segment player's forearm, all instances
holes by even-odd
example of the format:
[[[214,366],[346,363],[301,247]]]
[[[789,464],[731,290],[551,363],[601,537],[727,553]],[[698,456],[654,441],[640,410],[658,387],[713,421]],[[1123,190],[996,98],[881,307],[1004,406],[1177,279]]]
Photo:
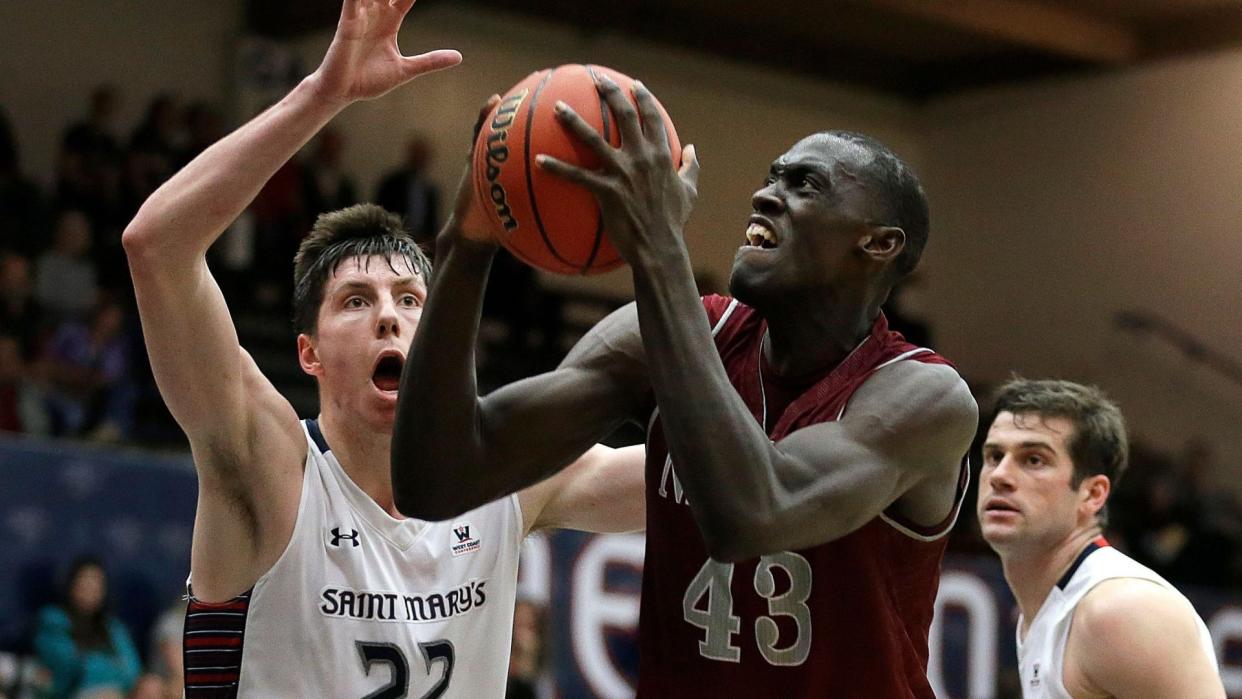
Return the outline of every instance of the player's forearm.
[[[652,382],[670,452],[704,540],[714,558],[725,559],[739,556],[738,544],[753,527],[752,523],[769,520],[775,500],[772,473],[774,447],[730,382],[711,337],[687,258],[682,254],[634,265],[634,276],[640,324]]]
[[[317,91],[316,77],[312,76],[304,80],[279,102],[203,152],[152,194],[126,229],[123,240],[132,257],[141,252],[157,253],[142,258],[165,264],[184,262],[201,255],[254,198],[270,177],[346,105],[342,102],[326,98]]]
[[[487,277],[495,252],[495,246],[463,240],[452,234],[441,234],[437,247],[437,265],[428,293],[428,300],[402,374],[399,401],[392,441],[391,463],[395,502],[402,513],[422,519],[444,519],[491,500],[484,493],[493,492],[495,471],[484,468],[486,450],[480,426],[480,408],[477,387],[475,349]]]

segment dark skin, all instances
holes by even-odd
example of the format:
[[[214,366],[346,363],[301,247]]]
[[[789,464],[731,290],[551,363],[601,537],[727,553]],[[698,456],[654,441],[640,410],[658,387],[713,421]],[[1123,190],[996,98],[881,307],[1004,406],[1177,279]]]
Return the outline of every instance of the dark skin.
[[[586,335],[557,369],[478,397],[472,352],[487,269],[495,249],[465,194],[438,244],[439,264],[421,323],[435,329],[416,336],[403,376],[403,388],[418,386],[423,402],[402,401],[398,408],[393,454],[414,455],[393,463],[397,505],[413,517],[447,518],[546,477],[549,464],[565,465],[625,420],[645,421],[658,403],[671,454],[709,553],[720,561],[815,545],[847,535],[895,503],[903,515],[921,524],[935,524],[951,511],[960,465],[976,426],[977,409],[963,381],[948,367],[902,361],[877,373],[855,393],[843,420],[804,427],[773,444],[730,383],[714,345],[681,234],[697,195],[698,162],[692,146],[685,149],[681,172],[675,171],[653,96],[640,84],[634,90],[637,108],[606,78],[599,86],[622,131],[622,147],[613,149],[567,107],[557,113],[565,128],[600,156],[601,168],[592,172],[542,156],[539,166],[591,190],[599,202],[612,241],[632,269],[636,301],[612,314]],[[730,283],[733,293],[768,319],[765,358],[780,376],[800,376],[837,365],[867,334],[896,276],[892,268],[906,241],[902,229],[871,223],[881,219],[874,197],[859,174],[872,154],[857,144],[820,134],[803,140],[775,162],[764,187],[754,195],[752,222],[775,235],[777,247],[743,246],[737,253]]]

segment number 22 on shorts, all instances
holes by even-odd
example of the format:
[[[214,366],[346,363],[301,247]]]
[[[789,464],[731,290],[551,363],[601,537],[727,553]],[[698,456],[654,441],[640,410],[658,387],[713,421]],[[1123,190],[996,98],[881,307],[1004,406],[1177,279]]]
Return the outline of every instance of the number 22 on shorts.
[[[812,569],[807,559],[796,553],[788,551],[761,557],[755,571],[753,585],[755,593],[767,600],[768,615],[755,619],[755,640],[760,653],[768,663],[777,666],[797,666],[806,661],[811,647],[812,629],[810,610],[806,603],[812,590]],[[735,565],[708,559],[690,583],[683,597],[683,617],[686,622],[705,630],[705,639],[699,642],[700,656],[726,662],[741,662],[741,648],[733,643],[733,637],[741,630],[741,619],[733,614],[732,579]],[[781,646],[778,626],[773,617],[791,616],[796,626],[795,638]],[[790,580],[790,588],[780,595],[776,594],[775,568],[780,568]],[[708,597],[703,609],[699,604],[704,596]]]

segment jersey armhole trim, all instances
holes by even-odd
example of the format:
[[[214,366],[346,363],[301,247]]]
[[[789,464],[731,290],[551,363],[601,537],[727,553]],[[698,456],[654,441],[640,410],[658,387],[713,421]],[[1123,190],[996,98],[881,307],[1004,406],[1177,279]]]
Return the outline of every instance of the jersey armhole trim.
[[[713,338],[722,330],[727,321],[735,310],[739,303],[737,299],[732,299],[720,317],[712,328],[711,333]]]
[[[879,518],[891,527],[907,537],[923,542],[928,543],[942,539],[951,532],[961,512],[970,480],[970,469],[969,458],[965,457],[962,461],[958,485],[955,493],[954,504],[951,511],[941,523],[927,527],[920,525],[908,520],[895,512],[890,514],[891,505],[879,514]]]

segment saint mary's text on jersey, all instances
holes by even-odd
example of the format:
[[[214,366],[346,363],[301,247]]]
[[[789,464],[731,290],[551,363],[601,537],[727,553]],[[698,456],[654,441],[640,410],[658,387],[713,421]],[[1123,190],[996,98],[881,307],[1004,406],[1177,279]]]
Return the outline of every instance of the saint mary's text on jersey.
[[[473,580],[457,588],[441,593],[406,595],[391,592],[369,591],[359,591],[330,586],[323,589],[319,609],[324,616],[363,620],[407,622],[432,622],[465,614],[486,603],[486,595],[484,589],[487,580]]]

